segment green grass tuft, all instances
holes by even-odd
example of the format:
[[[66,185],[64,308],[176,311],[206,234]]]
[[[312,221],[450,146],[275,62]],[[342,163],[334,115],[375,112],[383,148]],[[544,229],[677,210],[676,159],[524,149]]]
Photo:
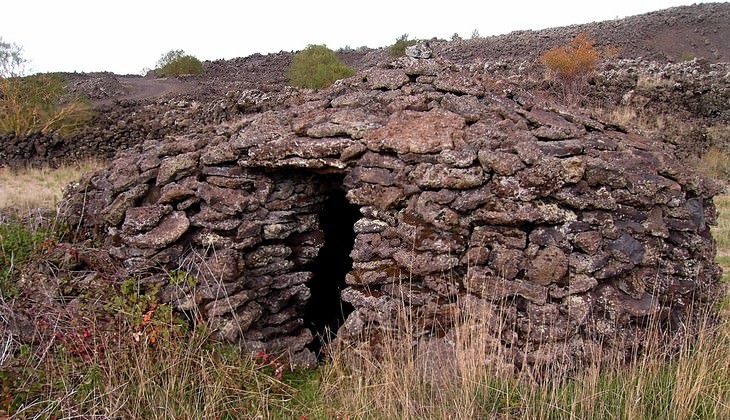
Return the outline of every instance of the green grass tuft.
[[[418,40],[410,39],[408,34],[404,34],[397,38],[395,43],[389,47],[389,52],[392,57],[400,57],[405,55],[405,51],[408,46],[416,45],[417,41]]]
[[[24,264],[28,263],[44,241],[52,236],[52,232],[48,229],[43,227],[34,229],[30,228],[18,220],[12,219],[0,224],[0,298],[7,299],[14,297],[18,291],[15,282]]]

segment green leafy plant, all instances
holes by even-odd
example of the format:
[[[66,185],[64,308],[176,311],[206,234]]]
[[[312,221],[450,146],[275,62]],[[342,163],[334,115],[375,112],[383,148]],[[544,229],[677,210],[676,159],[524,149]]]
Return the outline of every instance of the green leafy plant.
[[[289,81],[292,86],[319,89],[329,86],[337,80],[349,77],[355,74],[356,70],[344,64],[336,55],[332,50],[323,45],[309,45],[307,48],[295,54],[288,70]]]
[[[157,72],[158,72],[165,76],[172,77],[188,74],[199,74],[203,73],[203,65],[201,61],[194,56],[185,53],[184,50],[171,50],[161,56],[157,63]]]
[[[57,131],[63,135],[69,135],[85,126],[92,116],[91,106],[87,99],[80,95],[70,96],[66,94],[64,77],[57,74],[39,74],[25,77],[0,78],[0,89],[3,94],[0,100],[0,133],[11,134],[22,137],[37,133],[48,134]]]
[[[413,39],[409,39],[409,35],[406,33],[397,38],[395,43],[389,47],[389,51],[391,56],[395,57],[399,57],[405,55],[405,51],[408,46],[416,45],[417,41]]]
[[[50,240],[52,234],[50,230],[44,228],[32,229],[26,226],[22,222],[15,220],[11,220],[4,223],[0,223],[0,297],[5,299],[10,298],[16,295],[18,291],[15,282],[21,267],[29,261],[33,255],[45,241]]]

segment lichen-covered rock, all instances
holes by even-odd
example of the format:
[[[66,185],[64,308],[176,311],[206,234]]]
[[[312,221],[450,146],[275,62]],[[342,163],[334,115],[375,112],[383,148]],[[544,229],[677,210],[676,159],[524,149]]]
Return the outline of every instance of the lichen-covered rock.
[[[423,352],[443,352],[443,338],[455,334],[455,313],[480,305],[491,317],[482,330],[505,358],[500,366],[575,365],[605,354],[623,354],[649,339],[649,321],[658,321],[660,329],[691,322],[698,310],[709,308],[722,289],[710,228],[716,217],[712,197],[720,190],[644,138],[609,128],[587,118],[526,104],[527,92],[507,95],[491,90],[480,73],[435,59],[406,57],[318,92],[300,96],[286,108],[259,112],[247,105],[248,119],[225,138],[200,134],[148,141],[140,151],[123,154],[111,166],[80,183],[64,200],[68,220],[88,232],[104,232],[111,254],[135,276],[157,276],[159,270],[185,268],[198,282],[195,288],[163,287],[162,297],[183,311],[199,310],[220,338],[240,342],[248,348],[287,352],[294,360],[312,362],[309,346],[314,338],[307,307],[321,292],[312,281],[333,232],[326,232],[328,203],[336,192],[361,211],[348,226],[337,228],[353,235],[341,300],[354,308],[336,334],[355,348],[376,351],[377,335],[398,328],[404,309],[415,322],[402,330]],[[80,220],[76,212],[83,207],[86,217]]]
[[[159,223],[151,229],[149,231],[135,235],[123,235],[122,237],[124,242],[131,247],[135,247],[145,249],[149,248],[156,249],[161,249],[171,244],[181,237],[187,230],[190,224],[188,219],[184,212],[178,211],[171,214],[161,219]]]

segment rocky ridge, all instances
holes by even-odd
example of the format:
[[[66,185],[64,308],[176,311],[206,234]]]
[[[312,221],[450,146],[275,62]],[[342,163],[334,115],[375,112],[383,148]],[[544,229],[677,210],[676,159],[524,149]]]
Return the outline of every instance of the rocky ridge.
[[[578,33],[585,32],[595,39],[599,47],[612,47],[619,58],[606,59],[594,81],[587,89],[584,107],[612,108],[627,95],[633,95],[638,86],[644,99],[631,102],[641,108],[648,104],[650,112],[663,112],[679,121],[689,121],[701,132],[680,134],[669,140],[689,149],[680,151],[681,156],[694,156],[708,144],[694,145],[707,135],[702,130],[713,124],[728,124],[727,110],[730,99],[730,79],[726,62],[730,61],[730,18],[730,3],[714,3],[678,7],[617,20],[533,31],[519,31],[504,35],[467,40],[449,41],[434,39],[429,42],[435,54],[460,65],[482,67],[495,78],[504,77],[533,91],[547,90],[542,70],[535,60],[542,51],[567,42]],[[69,89],[74,92],[84,92],[97,105],[96,116],[85,130],[66,138],[56,135],[25,138],[0,138],[0,166],[21,166],[29,164],[57,164],[91,157],[111,159],[118,150],[125,150],[146,140],[197,130],[201,124],[231,122],[245,114],[284,105],[288,96],[295,94],[287,85],[286,70],[294,53],[281,52],[267,55],[255,54],[249,57],[205,62],[205,75],[184,78],[184,91],[144,100],[130,100],[122,82],[128,79],[107,73],[93,74],[69,74]],[[362,71],[386,65],[392,60],[385,48],[339,51],[342,60]],[[639,86],[641,74],[661,67],[658,86]],[[689,134],[691,142],[680,141]],[[692,109],[684,112],[689,103]],[[697,61],[682,62],[691,58]]]
[[[621,359],[656,339],[649,328],[656,320],[668,338],[691,331],[695,313],[709,307],[722,290],[710,226],[716,217],[712,198],[720,189],[677,161],[665,145],[569,111],[540,103],[526,91],[493,80],[482,68],[454,63],[443,58],[419,59],[407,57],[383,66],[367,69],[322,91],[287,95],[278,106],[253,109],[233,124],[213,124],[189,133],[149,140],[121,154],[108,168],[79,182],[61,204],[68,223],[101,240],[123,274],[160,288],[162,299],[183,312],[199,312],[220,338],[241,343],[248,348],[288,354],[294,364],[314,364],[315,335],[331,330],[354,348],[378,354],[379,335],[398,330],[420,351],[448,354],[459,314],[479,312],[481,333],[490,338],[486,350],[509,369],[531,366],[575,367],[596,357]],[[338,220],[333,230],[354,233],[340,279],[316,261],[334,233],[324,227],[328,219]],[[193,281],[172,282],[168,271],[181,269]],[[322,315],[308,303],[349,309]],[[339,203],[334,212],[325,209],[332,201]],[[355,209],[353,220],[341,216]]]
[[[515,31],[508,34],[453,42],[441,42],[433,43],[434,52],[449,59],[463,63],[509,59],[533,61],[544,51],[557,45],[564,45],[579,33],[586,33],[601,47],[611,46],[622,58],[655,61],[662,63],[687,61],[696,58],[703,58],[710,62],[730,62],[730,3],[707,3],[676,7],[619,19],[538,30]]]
[[[251,81],[239,85],[218,83],[214,79],[206,82],[197,81],[199,91],[147,100],[120,100],[98,106],[90,127],[70,137],[35,135],[28,138],[7,137],[0,139],[0,165],[21,166],[28,164],[58,164],[93,157],[109,159],[119,151],[129,149],[147,140],[208,129],[207,125],[221,123],[235,124],[237,120],[257,112],[285,107],[290,99],[302,93],[285,86],[268,86],[268,90],[261,90]],[[697,157],[715,144],[708,138],[707,129],[714,126],[726,126],[730,121],[730,66],[726,63],[712,63],[696,60],[679,63],[663,63],[643,60],[618,59],[604,61],[583,92],[582,105],[587,109],[614,109],[619,105],[643,115],[659,117],[690,127],[677,135],[670,136],[670,130],[660,131],[658,140],[674,145],[677,155],[681,158]],[[507,89],[518,87],[538,94],[553,89],[543,74],[543,69],[533,62],[510,60],[487,61],[464,67],[484,73]],[[99,85],[113,85],[109,89],[114,93],[112,76],[105,75],[87,88],[95,95],[92,99],[107,99],[106,93],[99,90]],[[555,98],[544,100],[548,104],[554,102]]]

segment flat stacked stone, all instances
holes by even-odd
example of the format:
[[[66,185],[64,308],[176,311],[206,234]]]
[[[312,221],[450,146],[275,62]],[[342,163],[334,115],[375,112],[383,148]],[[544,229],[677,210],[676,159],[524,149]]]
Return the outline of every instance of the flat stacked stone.
[[[533,106],[529,94],[443,60],[404,57],[383,68],[370,69],[318,92],[291,97],[287,108],[256,113],[240,123],[232,134],[177,136],[145,143],[142,151],[121,155],[110,167],[79,183],[63,202],[67,220],[85,231],[101,233],[110,252],[131,275],[162,282],[162,298],[182,311],[198,310],[221,338],[274,352],[285,352],[302,365],[315,362],[307,346],[315,339],[303,321],[314,259],[325,242],[318,218],[327,195],[344,188],[348,202],[359,207],[362,217],[353,226],[356,236],[342,300],[354,306],[337,336],[357,348],[378,353],[378,335],[398,329],[420,347],[450,342],[456,315],[477,308],[487,318],[480,324],[508,365],[573,365],[595,357],[618,356],[651,338],[648,323],[655,320],[668,330],[690,320],[721,293],[720,270],[714,262],[715,246],[709,230],[716,216],[712,198],[720,190],[647,139],[563,110]],[[175,284],[160,273],[181,268],[195,279],[195,284]],[[405,328],[403,312],[412,323]]]

